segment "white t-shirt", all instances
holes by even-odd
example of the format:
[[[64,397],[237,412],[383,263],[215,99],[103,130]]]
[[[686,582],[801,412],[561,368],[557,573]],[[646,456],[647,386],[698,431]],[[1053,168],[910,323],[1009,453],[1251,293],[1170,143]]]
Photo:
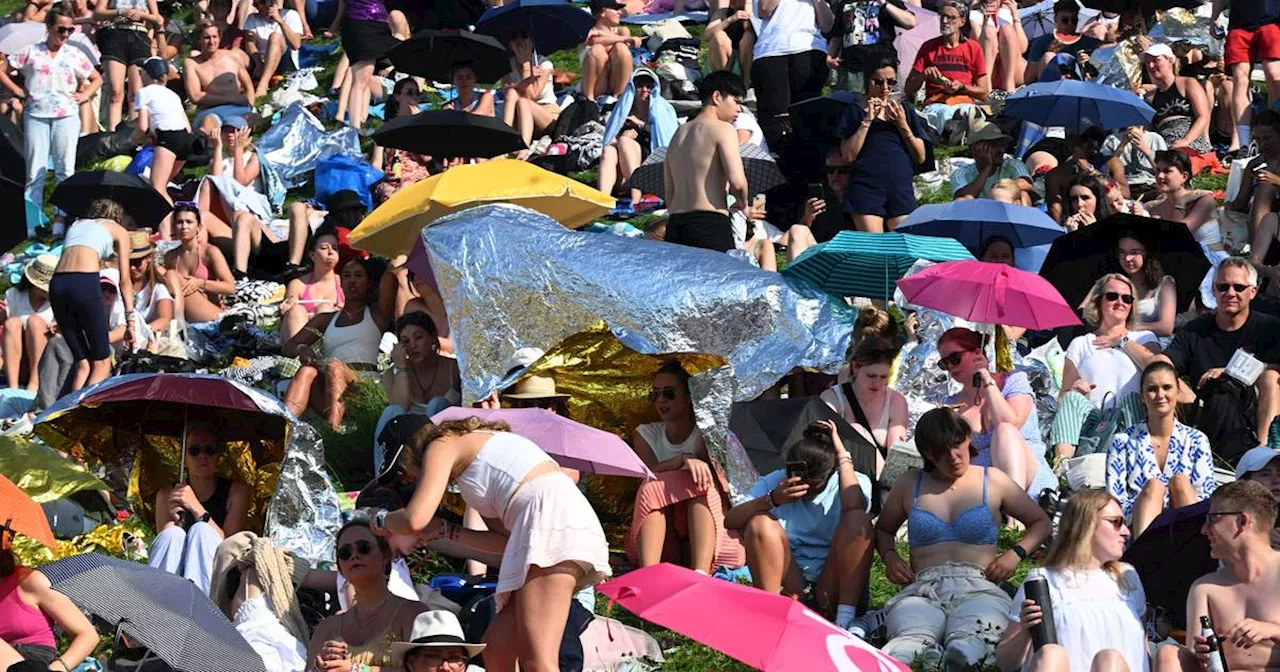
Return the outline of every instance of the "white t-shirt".
[[[749,131],[751,134],[745,144],[757,145],[767,153],[769,150],[763,132],[757,120],[754,115],[744,108],[738,115],[733,124],[735,130],[744,131]]]
[[[156,283],[149,288],[139,293],[135,305],[135,311],[147,322],[157,319],[159,303],[164,300],[174,300],[167,286],[162,283]]]
[[[253,13],[245,21],[244,30],[252,36],[259,51],[265,54],[271,36],[276,33],[282,33],[281,27],[258,13]],[[297,35],[302,35],[303,31],[302,21],[297,11],[290,9],[286,9],[280,13],[282,21]],[[289,49],[287,53],[294,70],[299,69],[298,49]]]
[[[134,110],[146,109],[150,117],[150,123],[153,128],[160,131],[177,131],[189,129],[187,116],[181,100],[177,94],[165,86],[158,84],[152,84],[141,88],[135,95]]]
[[[1095,407],[1101,408],[1105,396],[1110,392],[1116,402],[1129,393],[1138,391],[1141,372],[1132,358],[1119,347],[1098,349],[1093,344],[1094,334],[1090,333],[1073,338],[1064,355],[1075,365],[1080,376],[1096,386],[1088,396]],[[1141,345],[1156,342],[1158,338],[1150,331],[1129,332],[1129,337]]]
[[[816,18],[813,0],[780,0],[769,20],[760,18],[759,0],[754,0],[752,24],[758,37],[755,45],[753,54],[755,59],[801,53],[813,50],[825,52],[826,41],[816,24]]]
[[[19,317],[24,328],[25,328],[29,317],[33,314],[39,315],[45,322],[51,326],[55,324],[55,320],[51,304],[46,300],[38,310],[31,305],[29,294],[14,286],[5,291],[5,301],[8,317]]]

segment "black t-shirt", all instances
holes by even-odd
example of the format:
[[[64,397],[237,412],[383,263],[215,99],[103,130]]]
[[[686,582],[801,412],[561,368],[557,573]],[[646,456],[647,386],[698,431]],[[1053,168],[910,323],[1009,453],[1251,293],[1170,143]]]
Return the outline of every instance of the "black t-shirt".
[[[1269,24],[1280,22],[1280,0],[1231,0],[1229,11],[1229,30],[1243,29],[1248,30],[1255,30]]]
[[[862,72],[865,60],[876,50],[893,52],[898,24],[886,6],[875,0],[831,0],[831,6],[836,22],[832,32],[841,42],[840,56],[843,68],[858,73]],[[888,3],[907,12],[903,0],[887,0]]]
[[[1029,42],[1025,58],[1030,62],[1039,62],[1058,37],[1052,32],[1036,38]],[[1065,53],[1074,57],[1078,52],[1083,51],[1090,53],[1102,44],[1099,40],[1089,36],[1080,36],[1078,40],[1071,44],[1063,46],[1059,53]]]
[[[1176,333],[1171,343],[1164,353],[1182,376],[1186,376],[1193,385],[1197,383],[1202,375],[1210,369],[1225,367],[1237,349],[1243,349],[1266,364],[1276,364],[1280,355],[1280,319],[1252,310],[1244,325],[1235,331],[1224,331],[1219,328],[1213,314],[1204,315],[1190,322]]]

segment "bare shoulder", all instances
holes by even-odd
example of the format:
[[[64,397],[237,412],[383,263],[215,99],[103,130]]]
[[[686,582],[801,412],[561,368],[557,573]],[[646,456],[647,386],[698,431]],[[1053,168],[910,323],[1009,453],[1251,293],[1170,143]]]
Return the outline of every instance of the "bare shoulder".
[[[252,494],[252,490],[249,485],[241,481],[237,480],[232,482],[230,489],[230,495],[233,497],[248,497]]]
[[[397,608],[397,618],[396,623],[397,629],[407,637],[412,630],[414,621],[418,615],[428,610],[426,605],[420,601],[403,599],[398,597],[392,597],[401,603]]]
[[[1192,585],[1190,589],[1190,594],[1194,595],[1198,593],[1204,595],[1211,595],[1219,589],[1228,588],[1237,584],[1237,581],[1232,575],[1227,568],[1224,567],[1205,575],[1196,580]]]

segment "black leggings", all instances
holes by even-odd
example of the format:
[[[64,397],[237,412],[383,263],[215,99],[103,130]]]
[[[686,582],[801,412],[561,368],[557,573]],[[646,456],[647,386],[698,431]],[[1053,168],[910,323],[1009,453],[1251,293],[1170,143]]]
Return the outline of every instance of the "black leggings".
[[[103,302],[103,295],[99,273],[83,272],[63,272],[54,274],[49,286],[48,297],[60,332],[65,339],[75,361],[85,360],[98,361],[109,359],[111,354],[107,314]]]
[[[781,148],[778,143],[788,130],[784,120],[790,104],[820,95],[829,73],[826,63],[826,55],[823,51],[812,50],[794,54],[775,56],[754,60],[750,74],[757,94],[757,115],[767,142],[772,149]]]

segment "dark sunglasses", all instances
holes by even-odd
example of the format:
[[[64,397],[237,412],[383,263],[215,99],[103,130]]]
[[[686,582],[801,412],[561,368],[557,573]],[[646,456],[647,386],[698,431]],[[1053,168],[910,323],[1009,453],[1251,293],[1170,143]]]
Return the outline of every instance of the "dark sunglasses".
[[[1116,292],[1106,292],[1103,296],[1104,299],[1109,302],[1114,302],[1118,300],[1122,301],[1125,305],[1132,305],[1134,301],[1134,296],[1130,294],[1123,294]]]
[[[1108,517],[1104,516],[1099,519],[1110,524],[1116,531],[1120,531],[1125,525],[1125,519],[1121,516]]]
[[[851,166],[838,166],[826,165],[825,167],[826,173],[830,175],[835,174],[848,175],[851,171]]]
[[[962,350],[961,351],[957,351],[939,359],[938,364],[939,368],[943,369],[944,371],[959,365],[962,360],[963,356],[966,351]]]
[[[427,666],[434,666],[438,667],[447,664],[455,666],[461,666],[467,664],[468,658],[457,654],[446,657],[439,653],[431,651],[425,647],[413,650],[407,657],[411,657],[415,660],[423,662]]]
[[[892,87],[897,85],[897,79],[893,79],[873,78],[870,83],[880,86]]]
[[[209,456],[216,456],[222,451],[222,447],[215,444],[192,444],[187,446],[187,454],[193,457],[198,457],[203,453]]]
[[[58,26],[54,28],[55,32],[61,35],[69,35],[75,32],[75,27]]]
[[[147,257],[143,257],[135,259],[130,259],[130,267],[138,267],[142,266],[147,259]]]
[[[662,388],[654,388],[650,390],[649,395],[650,402],[655,402],[660,398],[669,401],[674,401],[676,398],[676,392],[674,388],[668,387],[664,387]]]
[[[1250,287],[1250,285],[1234,283],[1218,283],[1214,285],[1218,292],[1223,293],[1227,292],[1229,288],[1237,293],[1242,293]]]
[[[353,555],[368,556],[372,551],[373,547],[372,542],[365,540],[360,540],[344,545],[337,549],[337,558],[341,561],[347,561],[352,559]]]

